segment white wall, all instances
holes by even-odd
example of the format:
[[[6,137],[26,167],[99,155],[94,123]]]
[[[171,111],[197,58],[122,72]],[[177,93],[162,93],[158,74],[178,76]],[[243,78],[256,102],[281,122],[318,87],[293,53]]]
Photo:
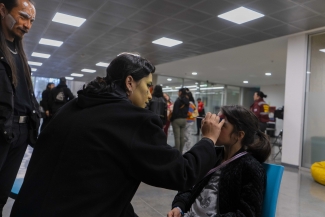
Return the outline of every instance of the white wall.
[[[284,106],[285,87],[284,83],[283,85],[275,85],[261,86],[260,89],[266,96],[267,94],[267,98],[263,99],[271,106],[275,106],[277,108]],[[279,119],[276,119],[276,130],[275,135],[279,135],[278,134],[283,128],[283,120]]]
[[[301,153],[304,118],[304,106],[305,88],[306,74],[307,52],[307,34],[302,34],[300,35],[290,37],[288,41],[287,60],[286,75],[285,90],[285,94],[283,130],[283,134],[282,163],[290,164],[291,165],[300,166],[301,158]]]
[[[74,81],[70,81],[68,86],[71,90],[71,91],[76,98],[77,96],[77,92],[82,89],[82,88],[85,83],[86,82]]]

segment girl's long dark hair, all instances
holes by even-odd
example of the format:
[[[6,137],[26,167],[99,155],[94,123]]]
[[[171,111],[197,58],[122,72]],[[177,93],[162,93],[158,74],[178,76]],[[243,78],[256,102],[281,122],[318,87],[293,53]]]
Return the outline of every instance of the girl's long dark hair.
[[[152,95],[153,97],[157,97],[160,98],[158,97],[163,97],[163,93],[162,88],[160,85],[156,85],[154,88]]]
[[[254,113],[247,109],[241,106],[237,105],[230,106],[225,106],[221,107],[221,112],[234,127],[233,134],[237,134],[240,131],[244,131],[245,135],[242,141],[242,144],[246,149],[255,158],[260,162],[264,162],[269,156],[271,152],[271,146],[268,138],[266,134],[260,131],[258,118],[254,114]]]
[[[3,27],[0,22],[0,29],[1,27],[0,36],[0,40],[1,44],[0,45],[0,49],[2,50],[3,54],[9,65],[11,69],[12,73],[12,81],[14,86],[16,87],[18,83],[17,74],[17,68],[14,60],[7,46],[7,44],[5,36],[3,33]],[[18,54],[22,61],[23,65],[24,72],[23,72],[27,82],[29,89],[32,90],[33,88],[31,78],[31,72],[27,62],[27,58],[23,47],[22,39],[16,37],[14,40],[14,45],[17,50]],[[17,6],[17,0],[0,0],[0,3],[3,3],[8,11],[9,12],[15,7]],[[34,5],[33,1],[28,0],[33,4]]]

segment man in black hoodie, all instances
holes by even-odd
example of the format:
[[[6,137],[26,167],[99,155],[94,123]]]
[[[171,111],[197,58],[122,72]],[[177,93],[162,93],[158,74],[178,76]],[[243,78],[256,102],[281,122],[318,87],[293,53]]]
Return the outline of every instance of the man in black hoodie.
[[[51,90],[49,97],[49,112],[47,109],[46,114],[50,113],[51,117],[52,116],[66,103],[74,98],[74,97],[71,91],[67,86],[66,83],[66,79],[65,77],[61,77],[60,79],[60,83],[56,87]]]

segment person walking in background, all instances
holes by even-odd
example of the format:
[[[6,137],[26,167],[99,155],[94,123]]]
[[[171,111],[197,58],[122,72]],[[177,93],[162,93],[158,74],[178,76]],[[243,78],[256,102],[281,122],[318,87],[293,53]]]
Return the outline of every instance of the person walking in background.
[[[60,80],[59,84],[54,88],[50,91],[49,102],[49,115],[52,116],[66,103],[74,98],[74,97],[70,89],[67,87],[66,82],[66,78],[64,77],[62,77],[58,80]]]
[[[266,161],[270,154],[271,150],[271,145],[265,134],[259,130],[258,120],[254,114],[244,107],[235,105],[236,106],[223,106],[218,114],[220,118],[225,119],[225,123],[222,128],[220,135],[216,143],[216,152],[218,156],[215,166],[205,177],[205,178],[188,190],[183,192],[178,192],[172,204],[172,210],[168,213],[167,217],[180,217],[183,211],[184,217],[201,216],[199,217],[208,216],[214,217],[229,216],[260,216],[261,214],[266,182],[266,172],[261,163]]]
[[[163,126],[166,124],[167,120],[167,103],[163,95],[162,88],[160,85],[156,85],[154,88],[152,96],[152,98],[149,102],[149,107],[148,105],[149,110],[153,111],[154,113],[158,115],[161,120],[163,124]]]
[[[163,129],[167,137],[168,135],[168,130],[171,122],[170,121],[171,116],[172,114],[173,108],[173,104],[171,100],[170,101],[170,96],[167,94],[165,93],[163,94],[165,99],[167,103],[167,121]]]
[[[40,106],[42,106],[44,114],[43,116],[42,114],[43,120],[43,124],[42,122],[41,128],[40,130],[42,131],[46,125],[47,125],[50,120],[51,117],[49,113],[49,97],[51,90],[55,87],[54,83],[51,82],[47,84],[46,88],[42,93],[42,100],[40,102]]]
[[[201,100],[201,98],[198,98],[197,100],[198,104],[197,107],[199,115],[198,116],[196,119],[197,125],[197,133],[194,135],[200,135],[201,125],[203,117],[204,119],[205,113],[204,104]]]
[[[261,131],[264,132],[266,131],[267,126],[267,122],[269,122],[269,106],[264,100],[267,96],[262,91],[258,91],[254,93],[254,102],[251,106],[250,109],[257,117],[259,121],[259,126]]]
[[[179,150],[182,153],[185,142],[185,131],[187,114],[189,109],[189,101],[186,90],[185,88],[180,88],[178,94],[179,96],[176,100],[174,104],[173,109],[171,120],[174,136],[175,144],[175,148]]]
[[[31,28],[36,15],[36,11],[32,2],[28,0],[0,0],[0,41],[0,113],[0,216],[2,216],[2,211],[7,200],[26,150],[28,144],[34,145],[37,139],[40,120],[41,115],[39,110],[39,106],[35,97],[31,77],[31,73],[23,46],[23,41],[24,36]]]
[[[192,144],[191,139],[193,126],[198,113],[196,108],[195,101],[191,92],[189,91],[187,94],[189,101],[189,108],[186,121],[185,134],[185,142],[183,150],[183,153],[187,152],[192,147],[191,142]]]

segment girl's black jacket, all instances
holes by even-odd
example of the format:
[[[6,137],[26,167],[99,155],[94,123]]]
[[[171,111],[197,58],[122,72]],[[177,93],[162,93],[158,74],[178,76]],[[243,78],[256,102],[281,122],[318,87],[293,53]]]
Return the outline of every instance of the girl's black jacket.
[[[266,174],[262,165],[250,154],[247,154],[231,162],[221,169],[221,173],[219,183],[219,189],[217,199],[217,204],[216,209],[219,214],[213,217],[251,217],[260,216],[261,212],[266,182]],[[172,204],[172,208],[180,207],[185,214],[188,211],[202,190],[207,184],[212,174],[205,178],[188,191],[180,192],[176,195]],[[223,157],[223,148],[221,147],[216,148],[218,159],[216,166],[220,164]],[[237,153],[244,151],[245,150],[241,150]]]

